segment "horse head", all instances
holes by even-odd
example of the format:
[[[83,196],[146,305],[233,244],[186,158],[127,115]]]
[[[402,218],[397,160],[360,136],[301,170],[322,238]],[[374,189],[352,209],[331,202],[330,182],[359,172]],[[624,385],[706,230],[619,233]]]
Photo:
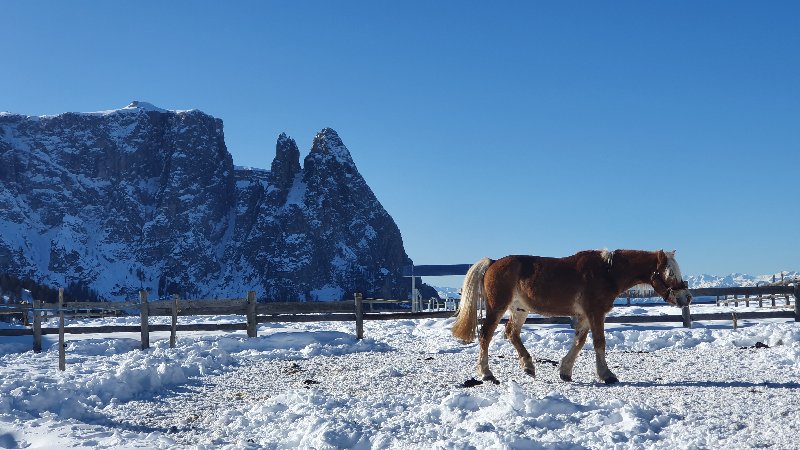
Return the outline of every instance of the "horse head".
[[[692,296],[688,288],[688,284],[683,280],[678,264],[675,258],[675,251],[669,252],[665,252],[659,249],[657,266],[651,277],[651,283],[655,291],[668,303],[681,307],[689,305],[692,300]]]

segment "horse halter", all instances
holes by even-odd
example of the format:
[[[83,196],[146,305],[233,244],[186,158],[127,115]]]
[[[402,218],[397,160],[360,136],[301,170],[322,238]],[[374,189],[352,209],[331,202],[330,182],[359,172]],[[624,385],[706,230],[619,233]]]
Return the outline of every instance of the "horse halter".
[[[674,303],[671,299],[675,298],[674,292],[681,290],[688,290],[688,283],[684,280],[673,286],[669,286],[662,277],[657,269],[651,276],[651,283],[654,288],[664,299],[670,303]]]

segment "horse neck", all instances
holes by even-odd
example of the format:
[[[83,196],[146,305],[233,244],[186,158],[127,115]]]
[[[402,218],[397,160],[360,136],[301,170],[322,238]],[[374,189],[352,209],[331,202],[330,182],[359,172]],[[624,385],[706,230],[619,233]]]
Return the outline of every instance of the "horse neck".
[[[650,284],[651,275],[657,269],[658,261],[658,257],[657,252],[642,251],[636,250],[616,250],[614,253],[611,272],[616,280],[619,290],[624,291],[639,284]]]

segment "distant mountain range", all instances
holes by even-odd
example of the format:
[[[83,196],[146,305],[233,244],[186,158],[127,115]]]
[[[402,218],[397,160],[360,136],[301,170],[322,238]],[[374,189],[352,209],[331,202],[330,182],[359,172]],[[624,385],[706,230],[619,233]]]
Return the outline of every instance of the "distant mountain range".
[[[301,161],[296,141],[282,133],[278,138],[270,170],[235,167],[226,146],[222,121],[198,110],[169,111],[144,102],[134,102],[124,108],[92,113],[66,113],[53,116],[30,116],[0,112],[0,252],[0,272],[53,287],[70,286],[89,289],[103,298],[134,299],[141,288],[158,297],[177,293],[185,298],[242,297],[249,289],[270,300],[333,300],[352,297],[353,292],[363,292],[366,297],[408,298],[410,281],[402,276],[402,266],[412,264],[404,249],[400,231],[360,174],[346,146],[335,131],[326,127],[315,136],[310,153]]]
[[[708,274],[684,276],[690,288],[705,288],[722,287],[745,286],[753,286],[765,284],[770,284],[774,282],[780,282],[782,278],[781,273],[766,275],[756,275],[756,276],[738,273],[734,273],[726,276],[706,275]],[[800,273],[794,271],[790,272],[783,272],[783,279],[788,280],[800,277]]]

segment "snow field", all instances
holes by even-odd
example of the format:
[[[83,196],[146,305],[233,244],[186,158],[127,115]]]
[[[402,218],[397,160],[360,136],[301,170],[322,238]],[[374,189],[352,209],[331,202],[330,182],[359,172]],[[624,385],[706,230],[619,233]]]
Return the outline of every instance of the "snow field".
[[[365,322],[365,341],[355,341],[351,323],[272,324],[259,326],[259,338],[249,339],[242,333],[180,333],[176,349],[169,349],[166,334],[151,336],[151,350],[139,351],[138,336],[68,336],[67,372],[57,372],[57,350],[50,339],[43,353],[35,355],[21,342],[2,345],[8,338],[0,338],[0,448],[443,448],[715,448],[798,447],[792,440],[800,427],[794,419],[800,411],[800,326],[790,321],[746,322],[734,332],[727,323],[696,323],[692,330],[675,325],[610,326],[606,334],[609,364],[621,379],[619,385],[607,386],[595,381],[591,338],[576,364],[573,383],[560,382],[555,364],[566,352],[573,336],[567,326],[525,326],[522,336],[536,361],[537,379],[523,375],[512,346],[497,333],[490,349],[490,365],[502,384],[462,387],[473,376],[478,346],[460,344],[448,334],[453,319]],[[770,348],[749,348],[759,341]]]

